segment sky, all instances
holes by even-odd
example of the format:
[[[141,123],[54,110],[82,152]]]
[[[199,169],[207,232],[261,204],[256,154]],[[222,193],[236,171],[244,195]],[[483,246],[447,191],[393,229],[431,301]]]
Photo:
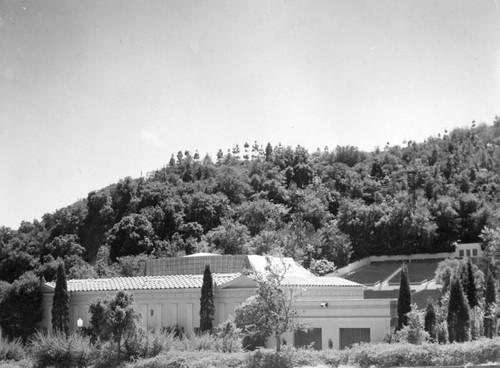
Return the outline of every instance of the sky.
[[[0,225],[17,228],[22,220],[31,221],[85,197],[90,192],[129,176],[137,177],[164,166],[178,150],[211,154],[246,143],[300,145],[312,151],[326,146],[353,145],[369,152],[378,146],[402,144],[403,140],[421,141],[451,128],[470,126],[472,121],[490,123],[500,112],[500,0],[341,0],[0,0]]]

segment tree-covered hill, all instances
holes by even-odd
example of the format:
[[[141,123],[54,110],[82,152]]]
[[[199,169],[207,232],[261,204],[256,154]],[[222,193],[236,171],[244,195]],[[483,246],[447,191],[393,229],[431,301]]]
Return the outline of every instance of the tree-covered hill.
[[[400,146],[389,146],[370,152],[361,152],[356,147],[344,146],[310,152],[303,148],[253,144],[238,145],[224,153],[221,149],[215,158],[183,152],[171,157],[164,167],[143,178],[126,178],[104,189],[91,192],[85,200],[43,216],[41,221],[23,222],[18,230],[0,227],[0,279],[11,282],[30,269],[47,280],[55,279],[58,257],[64,261],[70,277],[95,277],[113,274],[133,274],[144,258],[182,255],[202,251],[229,254],[280,254],[293,257],[319,274],[369,255],[449,251],[453,242],[477,242],[482,228],[499,226],[500,184],[500,116],[491,125],[482,124],[447,132],[420,143],[409,141]]]

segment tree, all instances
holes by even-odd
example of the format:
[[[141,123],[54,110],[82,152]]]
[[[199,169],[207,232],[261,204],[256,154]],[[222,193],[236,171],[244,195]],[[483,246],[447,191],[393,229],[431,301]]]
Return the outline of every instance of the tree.
[[[401,275],[397,308],[398,318],[398,322],[397,329],[400,330],[408,324],[408,318],[407,313],[411,312],[411,292],[409,283],[407,267],[403,263],[401,270]]]
[[[89,312],[91,313],[90,328],[92,333],[103,341],[114,341],[117,345],[117,355],[118,361],[120,361],[122,341],[126,342],[135,336],[137,328],[137,323],[139,319],[139,313],[137,312],[133,303],[133,295],[123,291],[118,291],[114,298],[107,297],[103,299],[99,298],[94,299],[89,307]]]
[[[60,332],[68,335],[69,331],[69,302],[70,296],[67,287],[66,275],[65,270],[64,263],[60,262],[57,271],[57,275],[52,307],[52,327],[54,332]]]
[[[429,337],[429,333],[425,329],[423,312],[419,311],[416,304],[412,304],[410,312],[407,313],[407,319],[408,323],[402,329],[397,331],[394,336],[394,340],[400,342],[407,342],[411,344],[419,345],[427,341]]]
[[[213,323],[215,311],[214,295],[213,290],[213,282],[212,275],[210,270],[210,266],[207,264],[205,267],[203,278],[203,282],[201,290],[200,307],[200,328],[201,332],[212,331],[213,327]]]
[[[493,229],[487,227],[482,230],[480,237],[485,251],[485,258],[488,260],[491,267],[491,271],[495,274],[492,275],[495,276],[498,274],[500,267],[500,228]]]
[[[470,259],[468,259],[465,268],[464,273],[462,277],[462,283],[464,292],[467,298],[468,303],[471,310],[472,309],[479,305],[476,288],[475,283],[474,274],[472,268],[472,264]]]
[[[99,192],[89,192],[87,199],[87,214],[83,222],[81,229],[81,236],[82,244],[86,250],[86,260],[94,261],[100,246],[104,243],[105,237],[105,233],[110,229],[113,224],[114,215],[112,205],[112,200],[108,192],[101,191]]]
[[[427,306],[425,314],[424,326],[426,333],[427,331],[431,340],[432,341],[437,341],[437,318],[434,304],[435,303],[429,302]]]
[[[498,310],[496,299],[496,288],[495,281],[491,272],[488,271],[486,279],[485,304],[484,331],[484,335],[489,338],[493,338],[496,334],[497,328],[497,308]]]
[[[31,272],[27,272],[9,286],[5,285],[3,288],[2,296],[0,300],[0,326],[10,339],[21,338],[25,343],[36,330],[36,326],[42,320],[42,295],[40,287],[40,281],[36,275]]]
[[[209,243],[214,245],[216,249],[222,251],[223,254],[248,254],[248,244],[250,240],[247,227],[244,225],[231,219],[223,219],[221,225],[207,233],[207,239]]]
[[[449,337],[450,342],[464,342],[470,340],[470,311],[468,303],[463,291],[459,278],[455,277],[451,283],[450,296],[448,306],[448,316],[447,318]]]
[[[117,257],[132,255],[136,255],[141,253],[145,253],[149,254],[153,249],[154,231],[152,226],[146,217],[140,214],[133,214],[123,217],[109,232],[106,241],[110,248],[110,259],[114,262]]]
[[[236,323],[238,327],[242,326],[243,322],[248,322],[244,327],[244,333],[265,339],[273,335],[276,341],[276,351],[281,351],[281,334],[303,328],[301,324],[296,321],[300,312],[292,307],[292,296],[290,290],[283,286],[283,283],[287,268],[284,264],[273,264],[270,258],[267,258],[266,274],[255,274],[255,279],[258,285],[257,295],[248,299],[246,302],[235,311],[236,317]],[[249,320],[245,321],[243,317],[250,317]]]

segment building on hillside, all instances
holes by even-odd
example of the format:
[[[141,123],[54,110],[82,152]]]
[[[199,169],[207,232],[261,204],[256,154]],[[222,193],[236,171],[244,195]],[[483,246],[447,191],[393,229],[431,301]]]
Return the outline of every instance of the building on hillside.
[[[399,294],[400,274],[403,262],[407,265],[410,285],[412,293],[412,301],[421,309],[426,308],[429,299],[438,300],[441,296],[441,285],[436,282],[435,275],[438,264],[442,261],[449,258],[463,258],[467,257],[476,258],[483,257],[483,252],[479,243],[457,243],[454,252],[444,253],[383,256],[371,256],[350,264],[327,276],[336,276],[365,285],[366,289],[364,295],[365,299],[397,299]]]
[[[480,258],[484,256],[484,252],[483,251],[480,243],[459,243],[456,247],[455,253],[455,257],[458,258],[470,257],[473,258]]]
[[[113,295],[121,289],[133,294],[135,303],[141,313],[142,325],[151,330],[159,331],[163,328],[177,325],[187,331],[199,328],[199,318],[201,289],[205,265],[209,264],[213,274],[215,303],[216,308],[214,325],[217,325],[229,318],[237,307],[256,292],[257,284],[251,276],[253,272],[264,273],[267,262],[265,257],[252,255],[246,256],[208,255],[204,254],[177,258],[161,259],[150,261],[145,268],[145,276],[102,279],[68,280],[68,288],[70,295],[70,327],[76,328],[78,319],[82,319],[84,326],[88,326],[90,318],[88,308],[93,298],[106,295]],[[357,342],[382,340],[390,328],[391,317],[395,316],[395,302],[387,299],[364,299],[366,286],[338,277],[316,277],[289,258],[270,258],[274,264],[284,265],[287,269],[283,284],[290,292],[294,301],[294,307],[300,311],[300,321],[308,325],[309,331],[286,334],[282,337],[289,345],[302,346],[313,344],[316,349],[327,348],[330,340],[335,348],[343,348]],[[41,327],[50,330],[52,301],[55,287],[54,283],[47,283],[42,286],[44,315]],[[274,339],[269,339],[269,346],[273,346]]]

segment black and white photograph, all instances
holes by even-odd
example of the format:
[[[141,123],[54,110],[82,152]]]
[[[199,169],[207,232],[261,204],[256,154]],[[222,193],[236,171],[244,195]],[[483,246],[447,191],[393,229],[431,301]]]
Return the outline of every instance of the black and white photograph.
[[[0,271],[0,368],[86,367],[167,368],[270,368],[499,366],[500,360],[500,0],[0,0]]]

